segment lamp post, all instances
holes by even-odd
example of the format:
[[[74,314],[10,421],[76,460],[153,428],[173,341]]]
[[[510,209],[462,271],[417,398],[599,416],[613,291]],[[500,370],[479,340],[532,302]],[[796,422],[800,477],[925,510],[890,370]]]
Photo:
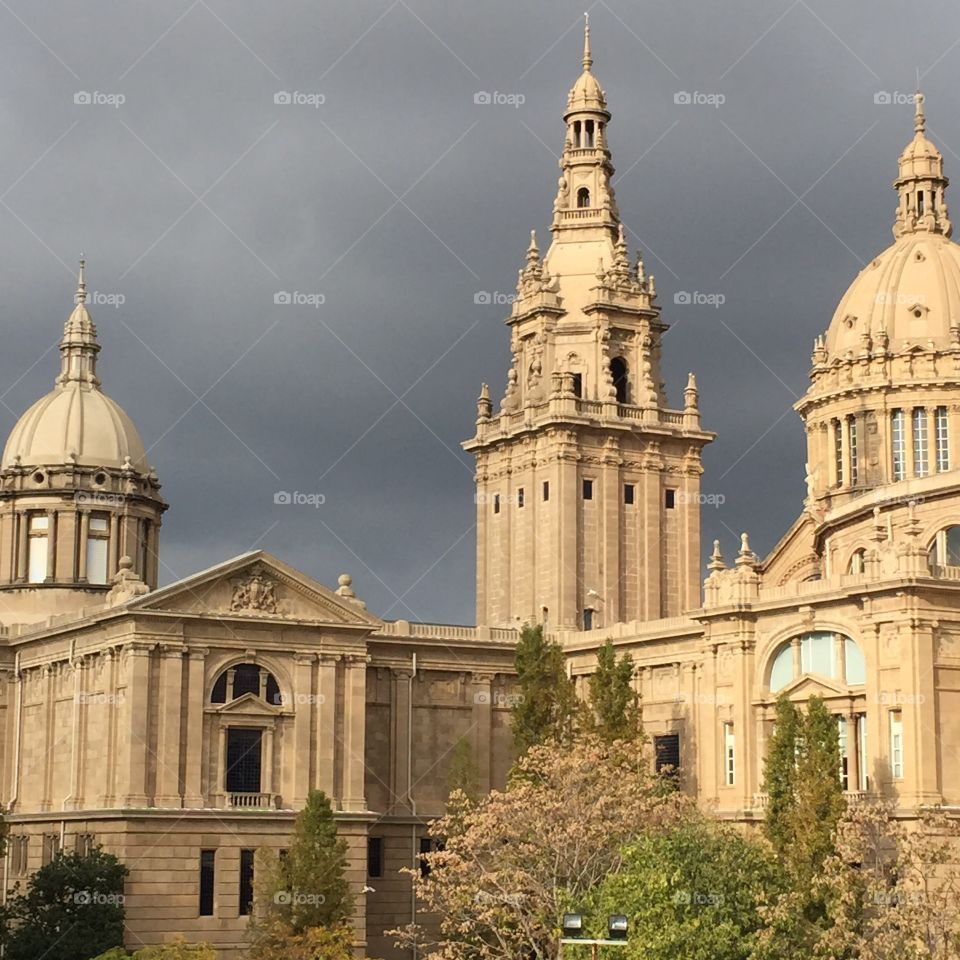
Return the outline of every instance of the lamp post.
[[[589,938],[583,936],[583,916],[578,913],[564,913],[562,923],[562,935],[559,942],[558,960],[562,960],[563,950],[564,945],[589,945],[591,949],[591,960],[597,960],[599,947],[623,947],[627,944],[628,918],[625,914],[611,914],[608,918],[608,934],[606,938]]]

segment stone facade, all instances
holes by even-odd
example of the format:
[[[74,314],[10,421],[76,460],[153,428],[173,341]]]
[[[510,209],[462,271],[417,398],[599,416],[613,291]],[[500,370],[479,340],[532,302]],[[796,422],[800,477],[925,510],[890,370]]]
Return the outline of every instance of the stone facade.
[[[476,434],[465,445],[477,458],[477,627],[385,622],[366,610],[345,574],[333,591],[262,551],[243,555],[171,585],[157,587],[158,538],[165,503],[135,427],[100,387],[96,329],[87,310],[83,266],[61,347],[61,372],[53,389],[27,412],[11,434],[0,464],[0,791],[9,812],[11,839],[3,868],[5,892],[60,850],[102,845],[126,862],[128,941],[131,946],[187,935],[238,957],[245,940],[250,852],[287,846],[294,818],[312,787],[329,794],[348,845],[358,954],[397,955],[384,931],[419,915],[403,866],[417,869],[430,820],[444,812],[451,756],[466,741],[483,791],[503,785],[512,757],[509,718],[516,629],[537,621],[563,645],[582,693],[606,638],[631,655],[656,763],[678,764],[682,786],[723,817],[748,822],[763,817],[762,763],[779,692],[799,702],[820,694],[838,719],[847,794],[891,796],[905,816],[929,802],[960,810],[960,470],[960,253],[951,240],[941,155],[926,137],[922,98],[918,98],[914,139],[901,156],[894,243],[857,277],[813,351],[810,389],[796,407],[807,428],[807,496],[798,519],[766,559],[755,556],[745,533],[729,566],[716,543],[700,590],[700,454],[713,435],[701,427],[697,385],[691,373],[679,407],[670,407],[659,369],[664,320],[642,258],[630,259],[612,188],[606,98],[595,77],[587,34],[581,75],[568,97],[551,247],[543,258],[532,237],[508,324],[513,357],[497,410],[484,384],[477,405]]]

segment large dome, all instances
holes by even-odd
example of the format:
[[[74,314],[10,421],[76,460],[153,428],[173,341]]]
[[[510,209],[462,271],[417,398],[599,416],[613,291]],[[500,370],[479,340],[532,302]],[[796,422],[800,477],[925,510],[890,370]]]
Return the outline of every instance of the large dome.
[[[908,344],[912,346],[943,348],[952,343],[951,328],[960,324],[960,247],[942,234],[917,232],[905,234],[864,268],[850,286],[838,306],[826,335],[826,348],[830,356],[842,358],[851,350],[855,356],[860,352],[863,334],[868,334],[874,339],[884,330],[892,350],[897,353]]]
[[[147,469],[145,448],[136,428],[127,414],[98,388],[72,381],[59,386],[32,405],[16,424],[5,446],[2,461],[3,468],[11,466],[18,457],[24,467],[64,464],[73,457],[79,465],[122,468],[128,458],[134,469],[144,473]]]

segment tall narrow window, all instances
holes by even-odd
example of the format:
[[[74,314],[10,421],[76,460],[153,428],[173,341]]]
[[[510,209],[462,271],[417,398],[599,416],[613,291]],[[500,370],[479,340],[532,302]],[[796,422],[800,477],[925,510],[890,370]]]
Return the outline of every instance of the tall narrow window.
[[[917,210],[918,216],[922,216],[924,213],[924,208],[925,192],[920,189],[917,193]]]
[[[594,145],[594,121],[590,120],[587,120],[584,125],[584,139],[583,146],[586,148],[592,148]]]
[[[944,472],[950,470],[948,411],[945,406],[936,407],[935,415],[936,445],[936,468],[938,472]]]
[[[108,567],[109,519],[106,515],[92,514],[89,519],[88,535],[86,546],[86,558],[87,582],[94,584],[108,584]]]
[[[239,915],[246,916],[251,913],[253,897],[254,862],[255,851],[251,849],[240,849],[239,878]]]
[[[624,484],[624,503],[627,505],[632,505],[635,501],[635,484]]]
[[[912,416],[914,463],[914,475],[922,478],[928,474],[928,449],[927,412],[925,408],[914,408]]]
[[[256,728],[242,727],[232,727],[227,729],[225,787],[229,793],[259,793],[261,789],[261,747],[262,731]]]
[[[628,385],[627,364],[623,357],[614,357],[610,362],[610,369],[616,393],[617,402],[621,404],[625,404],[629,402],[628,393]]]
[[[838,726],[838,740],[840,759],[840,766],[839,770],[842,788],[845,792],[850,789],[849,782],[849,749],[847,741],[847,728],[846,717],[839,715],[836,718]]]
[[[550,488],[549,481],[543,481],[542,488],[542,497],[543,501],[549,501],[550,497]]]
[[[834,439],[835,471],[835,480],[836,486],[842,486],[844,478],[843,459],[842,426],[840,420],[833,420],[832,424]]]
[[[147,581],[149,569],[150,545],[150,539],[151,525],[149,520],[143,519],[140,524],[139,557],[139,566],[138,571],[142,580]]]
[[[859,459],[858,442],[857,421],[853,416],[848,419],[848,440],[850,467],[850,484],[855,486],[858,482],[859,476]]]
[[[582,495],[584,500],[593,500],[593,479],[584,479],[582,486]]]
[[[28,582],[33,583],[43,583],[47,577],[49,549],[50,519],[46,514],[33,513],[28,516]]]
[[[680,769],[680,734],[670,734],[655,736],[654,743],[655,771],[671,777],[677,777]]]
[[[858,714],[857,719],[858,751],[858,765],[859,779],[858,790],[865,792],[869,789],[868,769],[867,734],[866,714]]]
[[[383,839],[380,837],[368,837],[367,844],[367,876],[370,878],[380,878],[383,874]]]
[[[495,493],[493,500],[493,510],[494,514],[499,514],[500,510],[500,495]]]
[[[524,504],[524,488],[518,488],[517,495],[517,504],[518,508],[523,508]]]
[[[577,398],[582,398],[583,394],[583,383],[582,374],[576,372],[573,376],[573,387],[574,393]]]
[[[589,189],[585,187],[581,187],[577,193],[577,208],[590,208],[590,194]]]
[[[593,629],[593,622],[594,610],[591,608],[585,608],[582,613],[583,627],[584,631],[589,631]]]
[[[903,779],[904,769],[902,712],[898,710],[889,712],[890,732],[890,766],[893,779]]]
[[[892,477],[894,481],[904,480],[905,476],[905,415],[903,410],[896,410],[892,412],[891,423]]]
[[[209,849],[200,851],[199,886],[199,916],[213,916],[214,911],[215,861],[215,850]]]
[[[724,779],[725,785],[730,786],[735,785],[735,742],[734,727],[732,722],[724,722],[723,727],[724,759]]]

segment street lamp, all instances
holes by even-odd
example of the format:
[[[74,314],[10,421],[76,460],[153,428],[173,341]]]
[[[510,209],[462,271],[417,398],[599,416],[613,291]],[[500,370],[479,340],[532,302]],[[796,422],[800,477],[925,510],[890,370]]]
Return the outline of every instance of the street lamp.
[[[563,945],[589,945],[591,949],[591,960],[597,960],[598,948],[606,946],[622,947],[627,943],[628,917],[623,914],[611,914],[608,918],[608,936],[604,938],[589,938],[583,936],[583,915],[578,913],[564,913],[562,923],[563,936],[559,940],[560,948],[558,954],[558,960],[562,960]]]

